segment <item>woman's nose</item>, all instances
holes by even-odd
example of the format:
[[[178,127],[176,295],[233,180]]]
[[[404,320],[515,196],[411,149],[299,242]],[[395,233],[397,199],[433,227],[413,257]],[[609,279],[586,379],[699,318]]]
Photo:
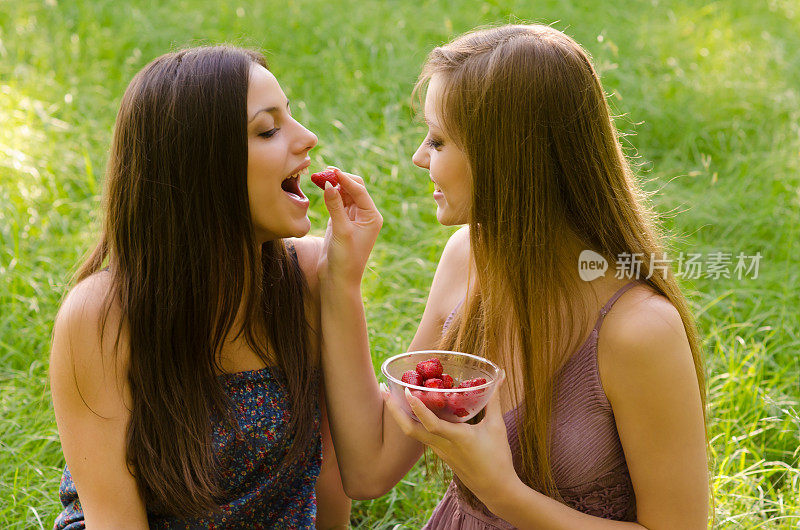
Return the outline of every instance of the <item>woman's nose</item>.
[[[300,152],[308,151],[317,145],[318,139],[316,135],[298,122],[296,122],[298,128],[295,145],[297,146],[297,151]]]
[[[412,162],[417,166],[424,169],[429,169],[429,162],[430,158],[424,148],[424,141],[418,148],[412,157]]]

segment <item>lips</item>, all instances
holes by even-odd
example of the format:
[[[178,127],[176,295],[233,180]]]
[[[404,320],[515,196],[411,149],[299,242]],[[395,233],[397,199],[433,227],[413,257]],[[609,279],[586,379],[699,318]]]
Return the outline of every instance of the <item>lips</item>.
[[[434,198],[441,197],[443,196],[441,189],[437,183],[432,179],[431,180],[432,184],[433,182],[434,188]]]
[[[300,176],[304,174],[308,174],[308,169],[305,167],[282,181],[281,186],[282,190],[294,200],[302,202],[307,202],[308,200],[302,191],[299,184]]]

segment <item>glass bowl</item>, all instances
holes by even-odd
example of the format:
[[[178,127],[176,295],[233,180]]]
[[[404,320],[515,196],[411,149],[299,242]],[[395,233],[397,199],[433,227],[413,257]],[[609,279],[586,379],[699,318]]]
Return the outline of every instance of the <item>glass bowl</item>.
[[[471,419],[483,409],[494,391],[502,371],[497,365],[487,359],[467,353],[439,350],[425,350],[400,354],[387,359],[381,366],[381,371],[386,380],[393,399],[414,419],[418,421],[407,401],[404,394],[406,387],[441,419],[455,423],[462,423]],[[485,384],[468,388],[430,388],[410,384],[402,381],[402,376],[406,371],[415,370],[417,363],[437,357],[443,366],[443,372],[454,378],[454,386],[463,381],[481,377],[487,380]]]

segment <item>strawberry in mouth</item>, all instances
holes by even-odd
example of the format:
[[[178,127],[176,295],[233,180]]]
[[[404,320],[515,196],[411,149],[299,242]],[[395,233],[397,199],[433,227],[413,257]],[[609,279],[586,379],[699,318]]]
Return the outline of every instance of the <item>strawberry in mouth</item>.
[[[287,195],[296,202],[304,204],[308,204],[308,198],[303,193],[299,184],[300,176],[308,173],[308,169],[304,169],[281,181],[281,188]]]

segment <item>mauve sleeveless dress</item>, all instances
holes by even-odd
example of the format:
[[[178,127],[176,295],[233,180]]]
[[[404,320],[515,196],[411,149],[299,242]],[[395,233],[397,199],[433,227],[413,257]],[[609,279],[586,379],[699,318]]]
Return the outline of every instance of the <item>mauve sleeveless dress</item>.
[[[585,343],[572,355],[563,368],[557,381],[554,421],[552,427],[551,463],[556,484],[565,504],[584,513],[612,520],[636,521],[635,496],[611,407],[602,387],[598,371],[597,354],[598,333],[604,318],[618,298],[639,282],[630,282],[617,291],[602,308],[596,324]],[[456,483],[452,480],[445,494],[423,530],[507,530],[515,527],[491,513],[484,505],[473,507],[463,498]],[[515,468],[520,469],[520,448],[517,433],[517,415],[523,413],[519,407],[505,413],[504,417]],[[447,318],[443,329],[447,329],[461,304]]]

